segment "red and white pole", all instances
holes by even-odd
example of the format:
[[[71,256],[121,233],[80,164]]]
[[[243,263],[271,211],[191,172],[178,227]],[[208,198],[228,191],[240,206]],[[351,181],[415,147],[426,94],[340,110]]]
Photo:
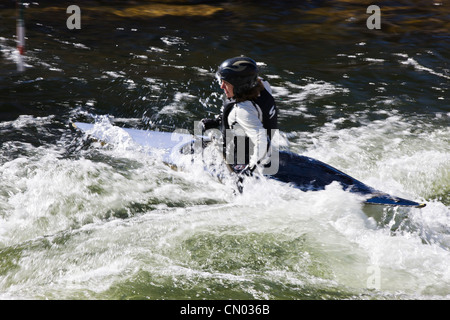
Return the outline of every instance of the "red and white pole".
[[[24,11],[22,0],[17,0],[18,13],[17,20],[17,44],[18,56],[17,69],[19,72],[23,72],[25,68],[23,59],[25,51],[25,27],[23,13],[23,9]]]

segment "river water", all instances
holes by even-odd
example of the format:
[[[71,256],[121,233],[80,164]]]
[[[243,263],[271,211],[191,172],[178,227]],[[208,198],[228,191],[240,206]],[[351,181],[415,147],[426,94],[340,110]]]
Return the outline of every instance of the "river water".
[[[81,29],[69,30],[66,25],[68,1],[35,1],[25,10],[26,42],[25,73],[16,73],[15,5],[0,4],[0,299],[450,299],[450,18],[450,6],[444,1],[391,1],[381,4],[381,30],[366,28],[368,2],[354,1],[234,1],[176,2],[76,1],[81,9]],[[251,182],[245,193],[235,196],[231,187],[194,167],[184,171],[171,170],[156,157],[141,153],[129,140],[118,137],[111,145],[102,145],[69,128],[71,121],[98,122],[125,127],[170,131],[180,128],[192,131],[195,122],[220,110],[220,90],[213,73],[222,60],[242,54],[253,57],[272,86],[280,111],[280,130],[290,150],[321,160],[380,190],[427,204],[424,209],[395,209],[363,206],[358,197],[332,184],[323,191],[304,192],[270,181]]]

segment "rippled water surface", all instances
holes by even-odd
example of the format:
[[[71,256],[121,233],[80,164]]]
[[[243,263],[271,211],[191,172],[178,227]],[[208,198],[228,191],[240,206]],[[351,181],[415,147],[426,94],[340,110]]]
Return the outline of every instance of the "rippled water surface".
[[[450,67],[449,4],[437,1],[392,1],[381,3],[381,30],[369,30],[366,25],[368,1],[233,1],[175,2],[77,1],[81,9],[81,30],[69,30],[66,26],[68,1],[39,1],[30,3],[25,11],[26,39],[25,73],[16,73],[15,5],[0,4],[0,299],[448,299],[450,295]],[[119,133],[111,144],[103,145],[70,128],[71,121],[97,122],[108,131],[112,124],[123,127],[169,131],[179,128],[194,131],[194,122],[219,112],[221,102],[218,84],[214,80],[214,71],[224,59],[243,54],[253,57],[272,86],[280,111],[280,128],[290,150],[322,160],[382,191],[426,203],[425,209],[385,209],[361,205],[360,198],[332,184],[323,191],[303,192],[272,181],[249,181],[246,191],[237,197],[229,183],[219,181],[194,165],[181,172],[170,169],[157,157],[145,153]]]

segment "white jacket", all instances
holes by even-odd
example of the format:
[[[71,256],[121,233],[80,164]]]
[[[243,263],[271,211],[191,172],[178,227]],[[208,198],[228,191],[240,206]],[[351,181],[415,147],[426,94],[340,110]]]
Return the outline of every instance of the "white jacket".
[[[262,118],[262,113],[258,105],[254,104],[251,101],[237,102],[228,115],[228,122],[235,136],[248,136],[254,146],[253,152],[250,156],[249,163],[250,166],[255,166],[259,163],[265,163],[265,160],[268,156],[267,151],[268,143],[267,130],[263,127]],[[271,87],[267,81],[263,81],[264,86],[269,93],[272,93]]]

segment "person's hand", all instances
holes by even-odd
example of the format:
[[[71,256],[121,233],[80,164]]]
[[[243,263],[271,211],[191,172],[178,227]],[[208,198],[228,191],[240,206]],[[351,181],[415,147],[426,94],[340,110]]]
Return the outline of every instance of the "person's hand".
[[[202,132],[204,132],[207,130],[214,128],[218,128],[220,125],[220,117],[217,117],[213,119],[207,118],[202,119],[199,124],[201,127]]]

